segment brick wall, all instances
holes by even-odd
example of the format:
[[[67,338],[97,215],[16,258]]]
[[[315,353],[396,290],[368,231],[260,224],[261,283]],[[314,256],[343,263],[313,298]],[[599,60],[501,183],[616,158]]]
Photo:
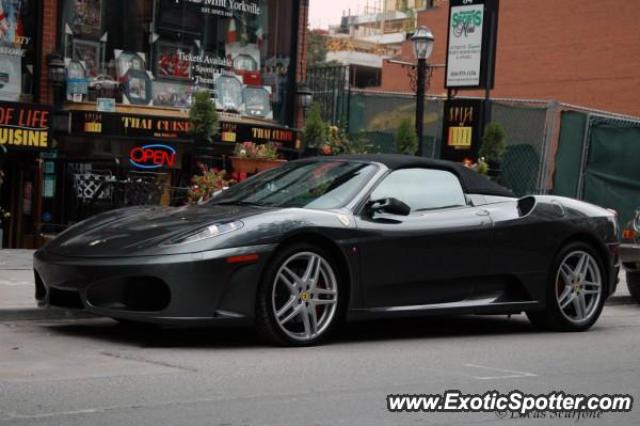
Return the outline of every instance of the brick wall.
[[[298,43],[297,58],[296,82],[302,82],[306,80],[307,56],[306,48],[307,40],[307,33],[309,13],[309,0],[302,0],[300,3],[300,14],[298,30]],[[304,111],[297,104],[297,96],[296,99],[296,117],[295,124],[297,128],[301,128],[304,124]]]
[[[496,86],[492,96],[499,97],[549,99],[615,112],[640,116],[640,37],[637,31],[637,1],[619,0],[596,1],[572,0],[501,0],[500,8],[496,72]],[[431,64],[445,64],[448,1],[441,1],[438,7],[419,13],[418,24],[430,26],[436,38]],[[380,89],[394,91],[409,91],[409,84],[405,71],[398,71],[399,65],[385,64]],[[434,71],[429,93],[444,94],[444,68]],[[406,60],[413,60],[410,42],[406,42],[401,56]],[[464,95],[481,95],[480,92],[465,91]]]
[[[43,4],[43,12],[42,44],[41,48],[40,87],[39,99],[41,103],[53,103],[53,97],[52,92],[48,78],[47,55],[56,50],[57,30],[57,12],[58,8],[57,4],[57,0],[42,0]]]

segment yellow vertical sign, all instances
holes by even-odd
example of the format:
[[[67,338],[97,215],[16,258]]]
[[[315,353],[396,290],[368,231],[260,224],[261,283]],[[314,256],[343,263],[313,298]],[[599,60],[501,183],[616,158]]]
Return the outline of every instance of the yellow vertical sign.
[[[472,139],[473,127],[450,127],[449,130],[448,141],[448,145],[457,149],[466,149],[471,147],[472,143]]]

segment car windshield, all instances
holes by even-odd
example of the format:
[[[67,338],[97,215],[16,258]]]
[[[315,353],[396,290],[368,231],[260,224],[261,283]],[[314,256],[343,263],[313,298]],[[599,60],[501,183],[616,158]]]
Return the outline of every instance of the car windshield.
[[[259,174],[219,194],[210,201],[211,205],[227,204],[309,208],[320,209],[333,209],[345,206],[370,179],[377,169],[374,165],[358,162],[331,160],[325,161],[301,162],[289,163],[279,168],[270,170]]]

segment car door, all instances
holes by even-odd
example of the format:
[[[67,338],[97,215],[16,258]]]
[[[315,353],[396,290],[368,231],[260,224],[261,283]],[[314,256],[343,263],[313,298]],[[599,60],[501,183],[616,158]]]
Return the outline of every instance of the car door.
[[[431,304],[453,302],[463,300],[472,294],[474,278],[486,273],[490,257],[490,246],[492,235],[492,223],[488,212],[484,209],[469,205],[457,177],[449,171],[432,169],[400,169],[388,174],[370,195],[370,201],[392,197],[410,206],[412,211],[408,216],[380,213],[371,214],[365,207],[357,217],[357,226],[364,236],[359,247],[364,307],[381,307]]]

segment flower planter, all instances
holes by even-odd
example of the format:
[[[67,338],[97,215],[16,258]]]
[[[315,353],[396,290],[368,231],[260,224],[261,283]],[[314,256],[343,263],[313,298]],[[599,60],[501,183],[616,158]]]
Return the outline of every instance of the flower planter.
[[[234,172],[241,173],[251,174],[278,167],[287,162],[286,160],[272,159],[247,158],[235,157],[230,157],[234,171]]]

